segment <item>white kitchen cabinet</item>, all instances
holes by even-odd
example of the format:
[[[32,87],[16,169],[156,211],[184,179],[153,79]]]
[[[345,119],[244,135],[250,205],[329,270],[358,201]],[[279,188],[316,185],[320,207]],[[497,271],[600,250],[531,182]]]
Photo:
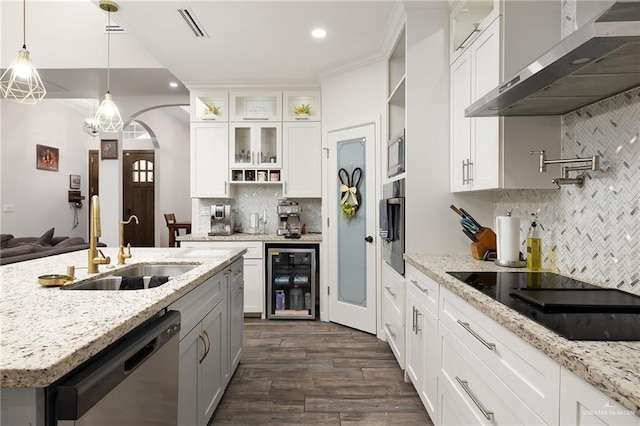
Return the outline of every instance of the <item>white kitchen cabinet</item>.
[[[552,188],[550,175],[539,173],[536,160],[530,155],[530,151],[545,150],[552,159],[560,156],[560,117],[465,117],[465,109],[499,85],[506,78],[528,64],[560,40],[559,2],[542,2],[526,1],[514,2],[482,2],[486,16],[477,18],[478,30],[463,46],[451,52],[450,86],[450,191],[455,192],[494,189],[521,189]],[[549,31],[539,31],[541,22],[549,22]],[[463,12],[452,16],[452,25]]]
[[[244,313],[255,314],[260,314],[264,319],[265,293],[264,254],[264,247],[262,241],[183,241],[180,247],[215,248],[228,248],[232,249],[241,248],[247,248],[247,253],[243,256],[244,262],[244,269],[243,273],[244,285]]]
[[[429,415],[434,420],[437,416],[437,398],[438,374],[440,367],[440,352],[438,342],[438,297],[439,285],[409,265],[407,269],[406,300],[406,317],[405,321],[406,333],[405,343],[406,351],[406,374],[410,379],[419,395]]]
[[[228,369],[229,344],[228,339],[227,278],[224,273],[218,273],[171,305],[168,309],[181,311],[178,411],[179,424],[192,425],[206,425],[220,400],[226,385],[225,379]]]
[[[277,122],[282,120],[282,91],[259,91],[253,90],[233,91],[230,92],[230,121],[254,121],[258,120],[273,121]]]
[[[283,188],[283,196],[287,197],[308,198],[320,198],[322,186],[321,171],[322,154],[321,123],[317,122],[286,122],[283,126],[283,168],[282,172]]]
[[[228,352],[229,348],[228,335],[228,317],[227,304],[222,300],[202,321],[202,334],[206,340],[207,347],[205,352],[198,361],[200,365],[200,372],[198,392],[198,425],[206,425],[211,418],[222,397],[227,383],[228,369]],[[220,277],[221,281],[226,278]]]
[[[492,89],[500,83],[499,56],[500,20],[496,19],[458,58],[451,66],[451,186],[452,192],[499,188],[499,117],[466,118],[463,110],[484,94]]]
[[[447,425],[444,420],[455,416],[458,412],[472,415],[474,419],[467,424],[480,425],[538,425],[553,424],[557,423],[557,417],[548,423],[539,416],[526,401],[522,399],[493,373],[486,365],[482,363],[468,347],[458,340],[448,328],[441,324],[438,330],[438,334],[442,353],[442,363],[438,384],[442,383],[442,388],[452,390],[448,403],[448,407],[439,407],[440,424]],[[443,400],[447,396],[439,396],[437,400]]]
[[[560,424],[564,426],[603,425],[619,425],[640,426],[640,417],[636,416],[634,412],[625,408],[570,371],[563,367],[560,376]]]
[[[532,411],[540,421],[549,424],[557,423],[559,404],[559,384],[560,365],[441,285],[439,296],[439,332],[442,349],[442,367],[438,383],[448,379],[455,388],[459,386],[452,372],[458,368],[468,371],[473,370],[485,382],[487,386],[496,390],[498,398],[516,398],[526,402],[526,412]],[[452,362],[454,354],[460,354],[461,359],[470,359],[468,354],[473,354],[472,368],[451,364],[448,373],[445,365]],[[443,338],[447,340],[448,349],[444,347]],[[484,389],[485,385],[479,384],[480,388]],[[481,390],[480,395],[487,391]],[[503,394],[497,391],[503,389]],[[448,338],[453,335],[455,339]],[[446,332],[441,331],[446,327]]]
[[[385,336],[396,358],[401,369],[405,369],[405,279],[385,262],[382,262],[382,286],[383,290],[382,305],[382,323]]]
[[[228,358],[230,367],[227,382],[229,381],[240,361],[242,354],[243,325],[244,321],[244,285],[243,260],[241,259],[233,263],[230,269],[229,278],[230,282],[228,299],[229,303],[229,356]]]
[[[266,122],[255,123],[247,122],[232,122],[230,126],[229,162],[232,168],[242,168],[246,169],[255,168],[280,168],[282,165],[282,127],[281,123]]]
[[[229,164],[228,147],[228,123],[192,123],[191,127],[190,142],[190,192],[192,198],[225,198],[229,196],[228,187]]]
[[[321,111],[321,96],[320,91],[283,91],[283,121],[320,121],[322,116]],[[304,112],[308,110],[308,114]]]

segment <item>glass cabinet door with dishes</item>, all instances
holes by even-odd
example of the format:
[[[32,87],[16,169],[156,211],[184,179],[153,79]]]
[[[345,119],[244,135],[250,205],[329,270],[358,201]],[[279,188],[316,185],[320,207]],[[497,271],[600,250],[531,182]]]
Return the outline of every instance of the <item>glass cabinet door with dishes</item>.
[[[269,248],[267,262],[267,301],[268,305],[267,318],[272,319],[278,318],[289,319],[314,319],[316,315],[316,258],[314,249],[290,248]]]
[[[232,168],[280,168],[282,164],[281,156],[282,150],[281,124],[272,122],[256,123],[243,122],[241,123],[231,123],[230,128],[230,163]]]

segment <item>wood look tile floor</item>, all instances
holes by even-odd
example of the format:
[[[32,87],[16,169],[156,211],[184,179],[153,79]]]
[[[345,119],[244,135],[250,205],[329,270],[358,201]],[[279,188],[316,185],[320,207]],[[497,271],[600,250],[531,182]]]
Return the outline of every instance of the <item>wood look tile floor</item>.
[[[404,382],[402,373],[387,343],[378,340],[375,336],[332,323],[316,321],[291,321],[250,319],[245,319],[243,357],[210,424],[263,425],[273,424],[286,425],[433,425],[412,385]]]

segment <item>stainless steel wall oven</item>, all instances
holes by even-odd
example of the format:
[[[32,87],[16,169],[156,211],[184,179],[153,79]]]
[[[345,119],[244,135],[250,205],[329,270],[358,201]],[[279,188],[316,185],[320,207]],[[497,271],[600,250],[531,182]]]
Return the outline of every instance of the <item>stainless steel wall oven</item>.
[[[405,249],[405,179],[400,179],[383,185],[383,199],[380,204],[379,220],[380,224],[380,234],[382,241],[382,251],[383,259],[395,270],[400,274],[404,276],[405,268],[405,263],[403,256]]]

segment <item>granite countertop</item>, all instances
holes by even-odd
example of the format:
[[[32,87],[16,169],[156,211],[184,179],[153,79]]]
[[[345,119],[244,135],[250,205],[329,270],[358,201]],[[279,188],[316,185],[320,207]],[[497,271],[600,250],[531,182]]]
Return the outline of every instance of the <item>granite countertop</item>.
[[[467,255],[431,255],[408,253],[404,256],[408,263],[447,288],[482,312],[526,341],[628,409],[633,411],[640,417],[640,342],[614,341],[571,341],[540,325],[449,275],[445,271],[513,271],[513,269],[500,267],[491,262],[478,261]]]
[[[127,265],[117,265],[117,248],[101,248],[104,254],[111,257],[111,265],[99,265],[99,273],[90,276],[108,275],[118,269],[137,263],[188,263],[200,265],[183,275],[169,280],[166,284],[152,289],[124,291],[61,290],[57,287],[44,287],[38,284],[38,276],[48,274],[65,274],[67,265],[75,265],[76,282],[88,279],[87,262],[88,250],[74,252],[6,265],[0,267],[0,374],[2,387],[46,387],[108,346],[242,256],[247,250],[239,248],[214,257],[188,257],[189,250],[177,248],[135,248],[131,249],[133,257],[127,260]]]
[[[177,241],[283,241],[292,243],[303,242],[322,242],[322,233],[310,233],[301,235],[301,239],[288,239],[283,236],[280,236],[276,234],[259,234],[235,233],[227,236],[214,236],[191,234],[182,235],[176,238]]]

